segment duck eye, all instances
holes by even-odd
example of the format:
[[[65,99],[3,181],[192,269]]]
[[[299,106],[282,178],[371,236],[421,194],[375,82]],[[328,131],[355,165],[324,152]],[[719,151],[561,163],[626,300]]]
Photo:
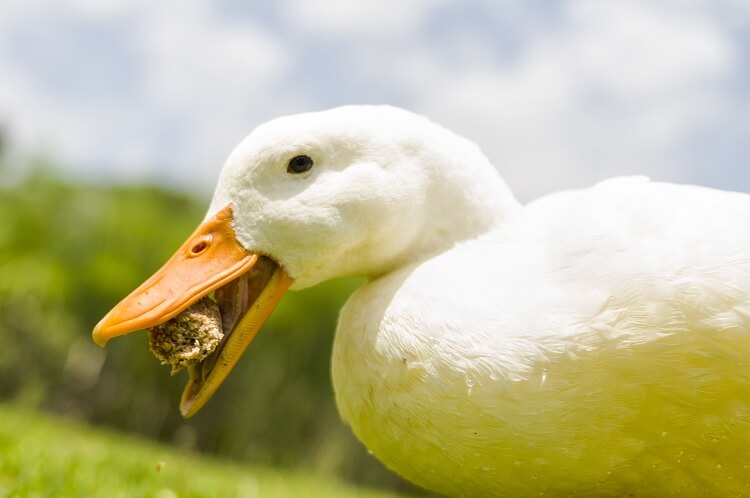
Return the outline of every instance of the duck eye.
[[[313,165],[313,160],[309,156],[305,155],[300,155],[294,157],[289,161],[287,169],[287,173],[297,174],[305,172],[311,169]]]

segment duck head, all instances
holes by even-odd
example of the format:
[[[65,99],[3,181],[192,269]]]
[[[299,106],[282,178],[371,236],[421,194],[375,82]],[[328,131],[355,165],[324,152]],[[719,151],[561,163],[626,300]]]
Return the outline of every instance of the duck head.
[[[349,106],[326,111],[278,118],[255,129],[231,154],[222,170],[205,220],[164,266],[116,306],[97,324],[92,337],[101,346],[113,337],[156,326],[172,318],[211,292],[219,302],[226,336],[216,352],[190,369],[190,377],[179,408],[186,418],[197,412],[219,387],[287,289],[301,289],[335,277],[357,275],[372,278],[490,229],[517,209],[517,203],[493,167],[474,144],[415,114],[388,106]]]

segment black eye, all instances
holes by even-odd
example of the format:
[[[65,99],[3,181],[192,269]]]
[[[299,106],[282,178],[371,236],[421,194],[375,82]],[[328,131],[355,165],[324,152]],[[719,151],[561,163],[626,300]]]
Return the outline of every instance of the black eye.
[[[305,172],[311,169],[313,165],[313,160],[309,156],[305,155],[300,155],[294,157],[289,161],[287,169],[288,173],[296,174]]]

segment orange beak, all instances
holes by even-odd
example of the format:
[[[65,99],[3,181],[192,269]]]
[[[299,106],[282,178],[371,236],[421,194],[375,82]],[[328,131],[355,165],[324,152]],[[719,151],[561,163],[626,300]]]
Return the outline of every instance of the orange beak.
[[[241,286],[229,285],[252,271],[265,276],[252,279],[256,292],[231,330],[225,330],[225,337],[217,350],[199,364],[189,366],[190,380],[184,391],[180,406],[183,417],[192,416],[208,401],[224,380],[293,281],[282,268],[269,259],[247,250],[238,242],[232,225],[233,217],[231,206],[227,206],[212,218],[200,225],[170,260],[151,277],[113,308],[96,326],[93,332],[93,340],[103,347],[111,338],[158,325],[176,316],[195,302],[214,291],[229,293]]]

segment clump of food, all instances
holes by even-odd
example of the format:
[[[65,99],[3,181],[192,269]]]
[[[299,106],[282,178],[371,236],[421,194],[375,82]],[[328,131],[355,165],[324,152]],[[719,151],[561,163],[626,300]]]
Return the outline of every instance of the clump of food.
[[[168,364],[172,366],[171,375],[175,374],[188,365],[199,362],[213,352],[220,343],[224,335],[222,327],[222,320],[219,305],[210,298],[205,297],[192,305],[181,313],[166,322],[148,330],[150,349],[162,364]]]

